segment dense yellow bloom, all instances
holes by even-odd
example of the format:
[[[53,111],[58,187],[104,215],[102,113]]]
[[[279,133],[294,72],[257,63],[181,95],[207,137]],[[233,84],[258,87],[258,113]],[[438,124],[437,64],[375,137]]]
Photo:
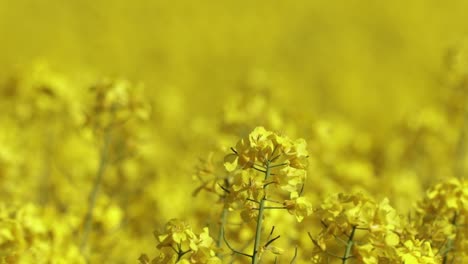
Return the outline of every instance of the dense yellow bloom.
[[[142,254],[139,259],[140,263],[144,264],[151,263],[181,263],[212,264],[219,264],[221,263],[220,259],[216,256],[217,249],[213,239],[210,235],[207,227],[203,228],[203,232],[199,234],[195,234],[187,223],[178,219],[172,219],[166,224],[165,229],[162,233],[156,232],[154,234],[159,243],[158,243],[157,248],[161,250],[158,256],[151,260],[146,254]]]
[[[195,238],[195,235],[188,224],[178,219],[171,219],[166,225],[164,233],[160,234],[156,232],[154,233],[156,237],[159,241],[158,248],[169,247],[174,244],[183,245],[181,244],[185,243],[187,247],[191,240]]]
[[[263,127],[256,127],[248,136],[239,140],[234,149],[234,153],[226,156],[225,166],[228,171],[233,171],[237,168],[247,169],[248,168],[252,168],[256,165],[262,166],[267,161],[272,159],[279,164],[284,163],[294,168],[303,169],[306,167],[306,159],[308,155],[306,148],[306,144],[305,140],[301,139],[293,141],[286,137],[280,136],[270,131],[268,131]]]
[[[294,141],[288,138],[266,130],[262,127],[257,127],[246,137],[239,140],[233,153],[226,156],[224,164],[228,172],[231,172],[232,179],[230,183],[227,199],[229,202],[240,201],[245,201],[248,199],[260,200],[264,194],[266,186],[272,183],[283,191],[289,196],[292,193],[297,193],[302,187],[306,179],[306,170],[308,153],[306,149],[306,142],[302,139]],[[268,178],[260,172],[267,170],[269,171]]]
[[[417,237],[431,242],[432,246],[439,249],[443,257],[458,260],[466,258],[467,254],[463,253],[467,247],[467,232],[466,222],[468,218],[468,181],[463,179],[450,178],[435,185],[428,189],[426,196],[417,206],[417,216],[412,224],[417,232]],[[454,250],[462,253],[461,254],[453,253]]]
[[[409,240],[404,242],[403,246],[398,248],[397,250],[401,261],[406,264],[433,264],[440,263],[440,257],[437,257],[433,251],[429,243],[420,241],[413,241]]]
[[[306,178],[306,170],[308,153],[305,140],[301,139],[294,141],[286,137],[277,135],[276,133],[269,131],[262,127],[256,127],[248,136],[239,140],[233,154],[226,155],[225,162],[225,166],[228,172],[232,173],[232,180],[226,194],[226,202],[231,205],[236,202],[240,202],[241,214],[242,218],[247,221],[255,219],[258,215],[259,203],[266,195],[266,186],[272,183],[282,191],[272,192],[269,196],[279,196],[283,190],[289,197],[284,199],[283,205],[285,210],[294,215],[300,223],[305,216],[309,216],[312,212],[312,204],[304,197],[299,197],[298,191],[303,188]],[[257,171],[268,173],[263,175]]]
[[[272,177],[272,180],[283,190],[291,193],[301,188],[305,181],[307,177],[307,171],[303,169],[299,169],[289,166],[279,169]]]
[[[29,264],[134,263],[142,251],[140,263],[336,263],[340,264],[371,263],[468,263],[467,212],[468,140],[468,45],[465,1],[387,1],[381,5],[368,0],[343,1],[338,8],[333,1],[302,1],[296,6],[283,1],[223,2],[199,1],[188,4],[171,1],[60,1],[32,1],[0,1],[0,35],[5,36],[0,46],[0,263]],[[149,234],[156,228],[156,240]],[[427,22],[426,17],[441,17]]]
[[[316,254],[316,260],[322,254],[330,254],[328,249],[334,249],[334,240],[345,241],[343,247],[347,246],[352,247],[354,256],[364,263],[375,263],[381,261],[390,261],[390,263],[398,263],[400,256],[397,249],[404,246],[401,238],[410,235],[405,233],[401,218],[390,204],[387,198],[383,199],[380,203],[376,203],[373,199],[361,193],[348,195],[341,194],[329,197],[317,212],[321,219],[323,225],[323,229],[313,241],[317,249]]]
[[[210,264],[221,263],[221,261],[215,255],[215,244],[213,238],[210,237],[209,231],[207,227],[205,227],[200,235],[195,239],[190,242],[190,247],[195,253],[192,254],[190,258],[191,263],[206,263]]]
[[[468,181],[455,178],[451,178],[436,185],[428,190],[425,199],[419,204],[419,210],[438,217],[445,217],[450,218],[456,215],[468,215]]]
[[[0,262],[5,263],[16,263],[20,264],[33,263],[72,263],[81,264],[85,263],[85,258],[82,256],[77,247],[72,241],[73,233],[73,229],[65,223],[70,219],[59,219],[50,212],[39,208],[32,204],[29,204],[19,207],[0,204]]]

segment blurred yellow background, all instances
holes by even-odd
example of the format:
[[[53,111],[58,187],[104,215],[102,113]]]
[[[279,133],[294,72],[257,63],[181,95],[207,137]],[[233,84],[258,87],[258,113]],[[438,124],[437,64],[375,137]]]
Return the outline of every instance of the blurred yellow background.
[[[458,43],[468,32],[465,11],[468,7],[467,1],[395,1],[377,2],[369,0],[349,1],[199,1],[59,1],[13,1],[1,0],[0,5],[0,69],[4,74],[13,66],[28,64],[33,60],[45,59],[61,70],[74,71],[81,69],[143,81],[154,91],[176,87],[182,89],[187,99],[195,97],[197,102],[185,105],[193,112],[212,112],[212,108],[199,107],[208,104],[217,110],[223,103],[222,96],[225,90],[235,87],[253,72],[262,71],[277,87],[299,96],[284,99],[286,103],[311,111],[341,112],[360,122],[373,122],[376,126],[385,124],[388,118],[394,118],[439,95],[440,72],[447,49]],[[386,114],[384,119],[379,111],[384,109]]]
[[[323,0],[195,1],[122,1],[0,0],[0,140],[0,199],[15,201],[21,209],[0,206],[0,211],[26,212],[20,216],[34,223],[16,219],[21,227],[35,235],[66,263],[131,263],[143,252],[154,250],[155,243],[151,232],[173,217],[189,219],[196,226],[208,225],[216,233],[219,208],[214,206],[216,199],[206,193],[194,198],[190,194],[200,183],[193,180],[202,170],[195,165],[200,157],[210,176],[226,173],[222,166],[223,156],[239,138],[258,126],[307,140],[310,155],[309,182],[305,189],[316,207],[327,194],[345,191],[364,191],[379,199],[388,196],[391,204],[405,214],[435,180],[467,174],[466,141],[468,46],[468,1],[413,0],[377,1],[370,0],[328,1]],[[102,123],[113,122],[113,103],[122,106],[125,126],[117,127],[110,149],[124,158],[107,164],[95,206],[87,204],[102,157],[101,148],[106,139]],[[76,237],[81,237],[86,225],[85,216],[90,209],[95,211],[87,250],[79,247]],[[299,227],[291,236],[307,246],[310,222]],[[0,257],[21,254],[17,246]],[[288,230],[288,222],[278,216],[283,225],[277,229]],[[49,257],[46,247],[33,245]]]

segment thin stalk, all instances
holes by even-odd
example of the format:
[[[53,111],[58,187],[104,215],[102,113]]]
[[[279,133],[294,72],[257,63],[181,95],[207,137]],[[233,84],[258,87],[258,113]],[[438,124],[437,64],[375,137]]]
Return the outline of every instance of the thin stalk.
[[[80,251],[83,252],[86,246],[91,229],[92,225],[93,215],[93,210],[96,204],[97,196],[101,185],[102,179],[108,165],[108,157],[109,147],[111,139],[110,132],[110,128],[106,128],[104,132],[104,142],[101,149],[100,154],[100,160],[99,165],[96,176],[95,176],[92,189],[89,195],[88,202],[88,209],[85,217],[84,228],[81,242],[80,247]]]
[[[218,235],[217,247],[220,248],[221,248],[223,240],[224,234],[224,230],[226,223],[227,219],[228,209],[225,207],[224,207],[222,212],[220,225]]]
[[[261,235],[262,224],[266,199],[266,193],[261,200],[260,203],[256,229],[254,247],[252,257],[252,264],[258,264],[259,262],[259,257],[258,253],[260,245]],[[265,180],[269,179],[270,173],[270,163],[268,160],[265,165]],[[264,191],[266,187],[265,185],[264,189]]]
[[[264,209],[270,209],[268,210],[275,209],[287,209],[287,207],[281,206],[283,207],[271,206],[265,206]]]
[[[350,255],[352,247],[354,243],[353,240],[356,229],[356,228],[357,227],[353,226],[351,233],[347,242],[346,249],[343,257],[342,258],[342,263],[345,264],[347,263],[347,260],[352,256]]]
[[[296,244],[294,255],[290,263],[291,264],[295,264],[296,262],[297,255],[298,251],[298,248]]]
[[[186,251],[182,251],[180,248],[177,252],[177,258],[176,263],[177,263],[181,260],[183,256],[191,251],[190,249]]]
[[[442,263],[445,264],[449,263],[448,262],[449,254],[453,249],[456,237],[455,235],[455,239],[449,239],[447,243],[446,250],[445,250]],[[457,215],[458,214],[455,214],[452,219],[451,224],[456,227]],[[458,230],[457,229],[456,235],[458,234]]]

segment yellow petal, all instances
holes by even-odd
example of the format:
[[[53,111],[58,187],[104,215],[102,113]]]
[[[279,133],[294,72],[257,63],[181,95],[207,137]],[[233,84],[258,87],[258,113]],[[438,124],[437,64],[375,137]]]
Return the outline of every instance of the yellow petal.
[[[238,156],[235,154],[228,154],[230,155],[226,155],[224,159],[224,164],[225,168],[228,172],[232,172],[233,171],[237,168],[238,162]]]
[[[385,238],[385,243],[389,246],[395,246],[399,244],[400,240],[398,235],[392,232],[388,232]]]

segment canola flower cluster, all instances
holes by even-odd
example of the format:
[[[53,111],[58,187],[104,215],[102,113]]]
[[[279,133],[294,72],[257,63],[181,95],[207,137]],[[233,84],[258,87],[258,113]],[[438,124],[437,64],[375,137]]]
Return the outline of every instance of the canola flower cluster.
[[[0,86],[1,131],[0,136],[0,263],[209,263],[415,263],[468,263],[467,217],[468,213],[468,142],[468,88],[466,81],[468,70],[456,65],[449,70],[444,98],[396,122],[383,136],[352,124],[342,117],[335,118],[307,115],[304,110],[276,104],[276,89],[258,80],[230,92],[224,109],[214,117],[187,116],[173,108],[178,99],[162,92],[156,96],[143,86],[127,80],[89,76],[78,78],[53,71],[43,63],[3,80]]]
[[[151,263],[207,263],[212,264],[223,263],[216,255],[217,248],[213,238],[210,236],[208,228],[204,228],[202,233],[196,235],[188,224],[177,219],[172,219],[166,224],[165,231],[161,234],[155,232],[155,236],[159,243],[157,246],[158,249],[169,251],[168,253],[161,252],[159,256],[150,261],[149,257],[143,254],[140,258],[140,263],[144,264]]]

